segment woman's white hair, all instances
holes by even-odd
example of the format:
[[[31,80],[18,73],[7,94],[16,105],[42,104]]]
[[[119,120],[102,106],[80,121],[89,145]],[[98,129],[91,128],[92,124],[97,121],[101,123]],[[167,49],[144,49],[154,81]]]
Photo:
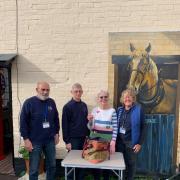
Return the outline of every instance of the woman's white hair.
[[[109,96],[109,92],[106,90],[100,90],[97,95],[97,97],[101,96],[99,95],[103,93],[107,94],[108,98]]]

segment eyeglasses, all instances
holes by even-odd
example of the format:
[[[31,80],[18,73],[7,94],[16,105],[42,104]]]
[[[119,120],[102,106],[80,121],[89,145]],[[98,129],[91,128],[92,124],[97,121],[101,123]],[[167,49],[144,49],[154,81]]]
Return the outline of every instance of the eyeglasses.
[[[50,89],[41,89],[41,91],[50,91]]]
[[[98,98],[103,99],[103,98],[106,99],[108,98],[108,96],[101,96]]]
[[[84,91],[80,90],[75,90],[72,92],[77,93],[82,93]]]

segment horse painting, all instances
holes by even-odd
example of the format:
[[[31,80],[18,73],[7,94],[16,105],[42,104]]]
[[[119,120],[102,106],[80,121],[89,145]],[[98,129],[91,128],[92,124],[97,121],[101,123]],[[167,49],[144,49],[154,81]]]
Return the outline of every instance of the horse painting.
[[[132,54],[132,58],[128,66],[130,71],[130,76],[129,81],[127,85],[128,88],[133,88],[137,93],[137,101],[141,104],[142,104],[145,109],[146,113],[161,114],[166,114],[175,113],[176,101],[176,96],[177,80],[165,79],[160,78],[160,74],[156,65],[152,58],[150,56],[151,46],[150,42],[148,46],[146,49],[142,50],[136,49],[133,44],[130,44],[130,49]]]

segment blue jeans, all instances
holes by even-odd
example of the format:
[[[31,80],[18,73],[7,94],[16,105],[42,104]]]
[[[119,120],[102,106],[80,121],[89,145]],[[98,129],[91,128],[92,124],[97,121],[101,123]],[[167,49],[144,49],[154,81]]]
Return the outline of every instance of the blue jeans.
[[[48,143],[43,145],[33,145],[33,150],[34,151],[30,152],[30,165],[29,180],[38,180],[38,174],[40,161],[42,153],[43,152],[45,157],[46,169],[46,180],[55,180],[56,166],[56,156],[55,143],[56,142],[52,141]]]
[[[78,137],[76,138],[71,138],[70,141],[72,148],[72,150],[82,150],[83,148],[84,142],[86,137]],[[84,180],[85,176],[85,169],[81,168],[76,168],[76,180]],[[73,178],[73,173],[70,173],[68,177],[68,180],[72,180]]]
[[[136,169],[136,163],[137,155],[130,146],[129,144],[131,143],[127,142],[122,142],[122,140],[118,137],[117,136],[116,145],[116,151],[124,153],[123,154],[123,155],[126,167],[125,174],[125,178],[126,176],[127,180],[134,180],[134,177]]]

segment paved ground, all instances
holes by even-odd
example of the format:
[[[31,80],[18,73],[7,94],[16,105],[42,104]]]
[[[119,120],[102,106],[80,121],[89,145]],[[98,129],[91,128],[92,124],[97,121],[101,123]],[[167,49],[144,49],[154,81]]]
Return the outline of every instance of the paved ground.
[[[14,176],[6,175],[4,175],[0,174],[0,180],[17,180],[18,178]]]
[[[0,174],[2,174],[15,175],[13,166],[12,157],[12,153],[8,153],[10,154],[7,154],[5,158],[2,160],[0,160]]]

